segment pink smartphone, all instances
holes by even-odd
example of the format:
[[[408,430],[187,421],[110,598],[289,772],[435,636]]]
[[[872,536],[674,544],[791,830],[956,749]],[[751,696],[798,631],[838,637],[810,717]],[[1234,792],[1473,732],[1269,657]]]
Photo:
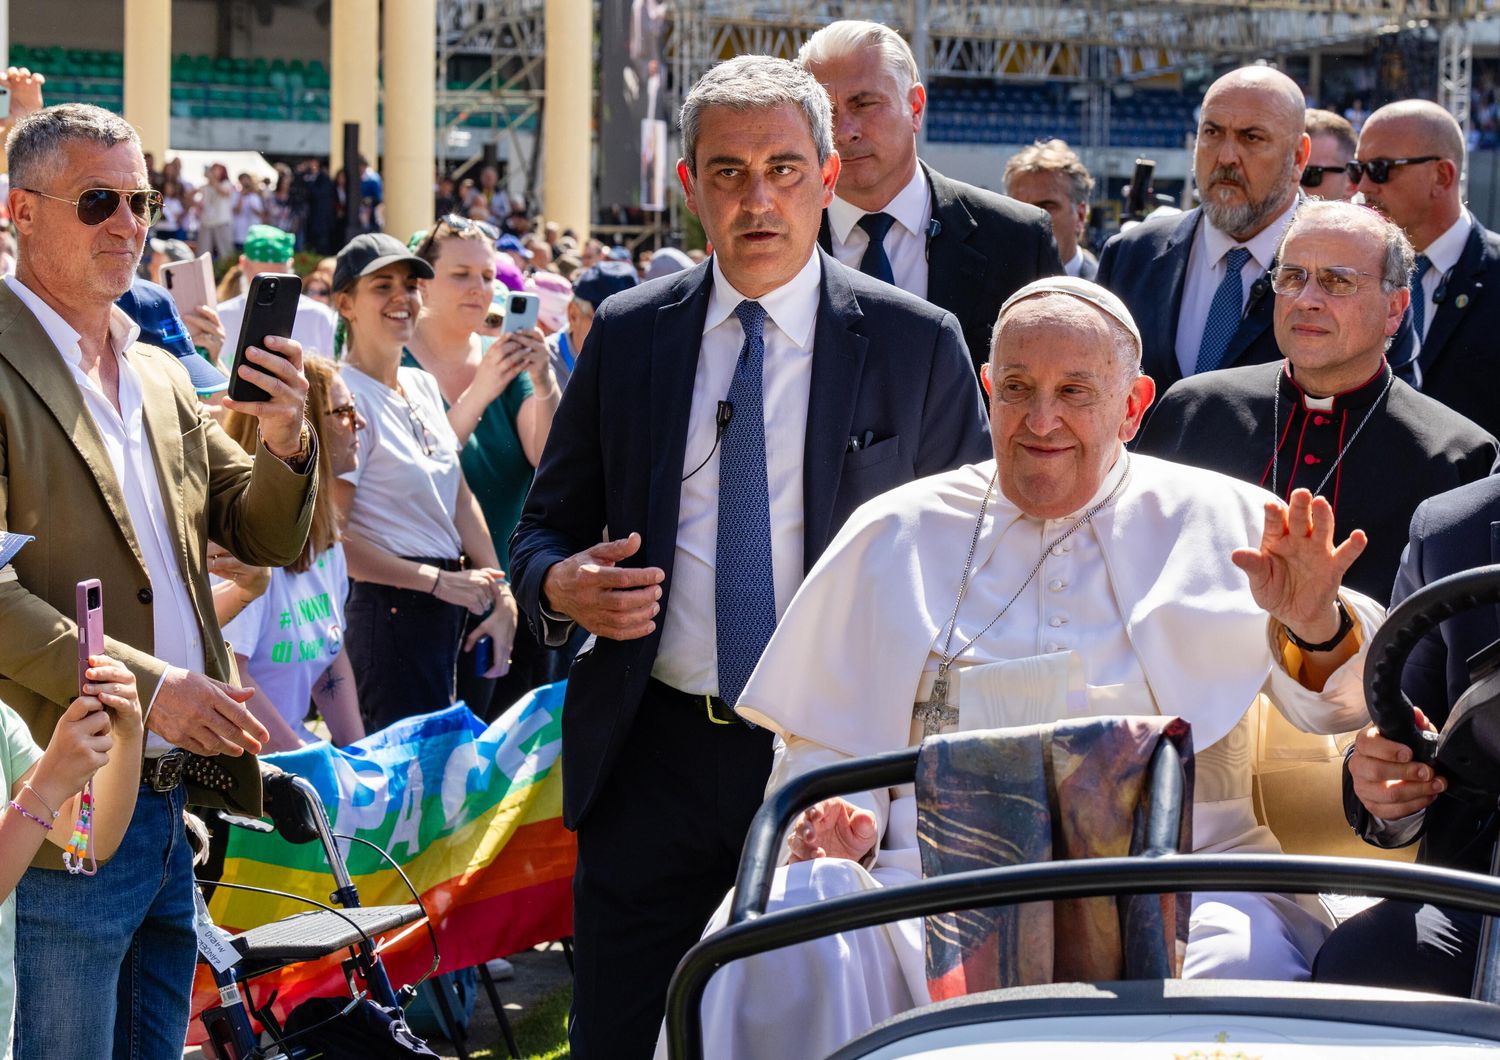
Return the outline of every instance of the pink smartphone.
[[[102,614],[102,587],[99,579],[89,579],[78,583],[76,587],[76,609],[79,634],[79,689],[81,695],[91,655],[104,654],[104,636]]]

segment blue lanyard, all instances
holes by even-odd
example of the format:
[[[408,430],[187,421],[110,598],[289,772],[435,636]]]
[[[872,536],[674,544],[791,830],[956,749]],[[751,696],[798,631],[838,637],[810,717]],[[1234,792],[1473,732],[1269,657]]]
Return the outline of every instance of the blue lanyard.
[[[571,351],[570,343],[568,335],[565,331],[559,338],[558,349],[570,372],[574,369],[575,358]]]

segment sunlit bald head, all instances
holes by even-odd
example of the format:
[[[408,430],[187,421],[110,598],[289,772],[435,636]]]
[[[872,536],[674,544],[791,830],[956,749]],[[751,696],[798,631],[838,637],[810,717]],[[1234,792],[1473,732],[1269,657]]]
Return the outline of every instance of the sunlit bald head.
[[[1195,149],[1194,172],[1206,217],[1213,226],[1242,242],[1252,238],[1286,210],[1295,199],[1300,176],[1310,154],[1310,142],[1304,131],[1305,99],[1298,85],[1284,74],[1266,66],[1249,66],[1230,71],[1212,84],[1204,97]]]

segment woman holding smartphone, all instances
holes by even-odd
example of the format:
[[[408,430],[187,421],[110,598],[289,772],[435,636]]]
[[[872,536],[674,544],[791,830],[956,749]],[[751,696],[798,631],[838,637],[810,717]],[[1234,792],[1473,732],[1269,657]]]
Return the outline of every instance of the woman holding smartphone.
[[[335,495],[345,519],[345,549],[353,584],[347,607],[347,645],[367,730],[373,731],[403,717],[437,710],[453,701],[460,640],[468,650],[483,636],[508,647],[516,625],[516,604],[501,571],[483,514],[465,483],[459,460],[459,443],[447,421],[436,382],[426,371],[400,364],[422,306],[420,281],[433,277],[432,267],[387,234],[374,233],[357,236],[338,255],[332,287],[345,345],[343,377],[365,422],[359,428],[360,461],[335,482]],[[466,615],[484,616],[465,639],[462,635]],[[496,651],[493,664],[502,667],[508,655]]]
[[[508,566],[508,547],[561,396],[543,336],[539,328],[506,329],[497,339],[483,333],[492,302],[496,268],[495,230],[488,224],[450,215],[441,218],[417,245],[416,253],[434,270],[424,292],[423,306],[403,364],[427,370],[436,380],[446,408],[447,419],[461,447],[464,478],[482,507],[502,571]],[[510,662],[511,670],[498,684],[487,680],[462,658],[459,669],[459,694],[479,716],[489,718],[491,704],[502,710],[531,688],[550,679],[550,674],[536,672],[539,664],[550,660],[526,629],[519,629],[514,644],[495,642],[492,647],[496,669]]]

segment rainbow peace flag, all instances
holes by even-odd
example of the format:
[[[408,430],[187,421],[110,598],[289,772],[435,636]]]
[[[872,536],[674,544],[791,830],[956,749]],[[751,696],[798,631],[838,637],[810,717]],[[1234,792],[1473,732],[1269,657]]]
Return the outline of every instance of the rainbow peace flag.
[[[266,757],[267,761],[308,779],[319,792],[336,833],[356,836],[378,846],[405,871],[426,905],[437,934],[444,972],[464,968],[572,933],[571,882],[577,846],[561,821],[561,722],[564,682],[536,689],[487,728],[463,705],[403,720],[341,751],[325,743]],[[333,885],[320,842],[292,845],[277,835],[232,828],[221,880],[298,894],[326,903]],[[251,988],[257,1006],[275,989],[280,1018],[305,998],[344,992],[337,959],[297,965],[252,981]],[[218,887],[209,903],[214,922],[233,933],[314,908],[290,899]],[[413,901],[398,873],[374,849],[344,840],[339,843],[364,905],[397,905]],[[426,973],[432,959],[430,937],[421,924],[408,928],[382,952],[387,971],[397,987]],[[218,999],[205,966],[200,965],[194,1016]]]

